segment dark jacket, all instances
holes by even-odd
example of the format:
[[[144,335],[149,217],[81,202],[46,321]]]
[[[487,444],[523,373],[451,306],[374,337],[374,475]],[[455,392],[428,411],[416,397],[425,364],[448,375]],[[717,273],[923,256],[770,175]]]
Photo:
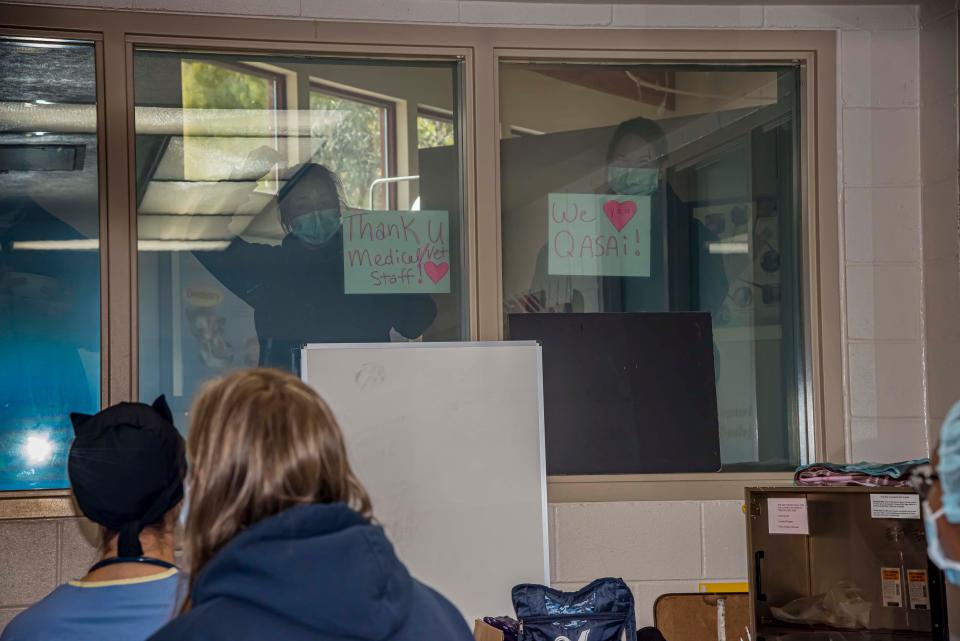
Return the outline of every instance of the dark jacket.
[[[396,556],[382,529],[370,524],[343,504],[317,505],[298,506],[264,520],[233,538],[202,570],[191,594],[192,609],[157,632],[150,641],[241,641],[245,640],[324,641],[471,641],[473,637],[463,617],[444,597],[412,578]]]
[[[417,338],[430,326],[436,315],[436,305],[430,296],[422,294],[345,294],[344,289],[343,234],[339,233],[322,247],[310,248],[293,235],[287,235],[279,246],[250,243],[237,237],[225,251],[196,252],[195,256],[215,278],[254,309],[254,319],[260,347],[260,365],[292,370],[300,347],[308,343],[389,342],[391,327],[407,338]]]

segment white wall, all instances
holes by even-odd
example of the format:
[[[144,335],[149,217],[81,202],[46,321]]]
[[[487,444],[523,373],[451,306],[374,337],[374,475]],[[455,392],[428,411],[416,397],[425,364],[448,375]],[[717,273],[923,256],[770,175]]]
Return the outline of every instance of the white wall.
[[[186,0],[51,0],[49,4],[83,4],[97,6],[376,21],[459,23],[507,26],[788,29],[826,29],[838,32],[840,96],[840,178],[842,283],[844,318],[843,350],[847,447],[849,459],[900,459],[927,454],[927,426],[942,416],[942,402],[932,410],[925,394],[924,300],[930,313],[941,313],[934,303],[944,294],[954,295],[949,282],[943,291],[924,287],[924,271],[932,266],[923,253],[931,239],[920,240],[927,217],[956,216],[956,191],[949,186],[924,192],[924,220],[921,216],[921,174],[919,57],[920,31],[916,6],[732,6],[561,4],[438,0]],[[635,588],[640,623],[651,623],[654,598],[663,593],[695,590],[701,580],[742,580],[746,574],[743,514],[739,501],[701,502],[628,502],[551,505],[553,579],[558,585],[571,587],[601,575],[622,575]],[[938,268],[956,276],[956,223]],[[947,78],[929,77],[946,91],[944,101],[956,100],[956,70],[951,89]],[[928,3],[952,12],[956,23],[954,0]],[[938,195],[944,203],[934,208],[931,199]]]
[[[653,604],[661,594],[697,592],[701,582],[745,581],[747,558],[745,538],[745,518],[740,501],[639,501],[551,505],[551,566],[554,585],[562,589],[575,589],[595,578],[606,576],[621,576],[631,587],[636,597],[638,624],[653,625]]]
[[[927,423],[931,447],[935,444],[940,425],[951,404],[960,398],[960,378],[956,374],[956,365],[960,360],[960,276],[958,272],[958,180],[957,128],[958,118],[958,3],[952,2],[952,9],[944,6],[925,7],[921,12],[920,49],[921,89],[920,97],[921,157],[922,242],[925,310],[924,323]]]

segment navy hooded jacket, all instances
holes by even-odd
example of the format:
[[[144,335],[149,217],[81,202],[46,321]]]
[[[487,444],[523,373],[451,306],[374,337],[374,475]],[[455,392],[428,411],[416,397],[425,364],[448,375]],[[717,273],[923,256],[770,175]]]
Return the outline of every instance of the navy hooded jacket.
[[[462,615],[441,595],[412,578],[395,554],[382,529],[366,522],[360,515],[342,504],[315,504],[295,507],[260,522],[233,538],[202,570],[192,591],[192,609],[157,632],[150,641],[241,641],[245,640],[330,641],[472,641],[473,637]]]

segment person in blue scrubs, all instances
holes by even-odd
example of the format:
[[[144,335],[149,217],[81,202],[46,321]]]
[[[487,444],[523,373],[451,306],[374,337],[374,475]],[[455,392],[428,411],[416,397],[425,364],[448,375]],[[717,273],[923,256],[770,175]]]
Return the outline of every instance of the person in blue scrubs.
[[[13,619],[0,636],[0,641],[143,641],[172,618],[177,608],[181,577],[174,563],[174,529],[180,509],[186,465],[184,442],[173,424],[169,408],[162,396],[151,406],[138,403],[121,403],[94,415],[71,414],[76,436],[69,453],[68,468],[75,499],[84,515],[102,527],[101,556],[85,576],[62,585]]]
[[[943,571],[948,582],[960,587],[960,401],[953,406],[943,424],[938,445],[930,465],[920,465],[912,471],[911,483],[921,496],[929,559]]]
[[[436,304],[430,296],[422,294],[347,294],[344,287],[342,215],[345,209],[337,176],[322,164],[304,163],[289,176],[279,194],[280,222],[286,234],[280,245],[250,243],[237,236],[224,251],[194,252],[202,265],[228,289],[252,307],[260,349],[259,365],[297,372],[298,351],[304,344],[328,342],[349,343],[390,342],[392,331],[407,339],[418,338],[431,326],[437,314]]]

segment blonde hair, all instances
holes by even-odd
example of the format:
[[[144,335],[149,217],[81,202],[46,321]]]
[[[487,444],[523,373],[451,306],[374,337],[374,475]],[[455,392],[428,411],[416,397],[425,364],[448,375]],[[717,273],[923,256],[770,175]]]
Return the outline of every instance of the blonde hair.
[[[368,495],[350,468],[341,430],[330,408],[316,392],[294,376],[277,370],[253,369],[238,372],[206,384],[193,403],[186,449],[191,466],[189,477],[189,504],[185,535],[190,572],[190,590],[205,566],[224,545],[240,532],[258,522],[293,506],[316,503],[345,503],[367,519],[372,521],[372,508]]]

